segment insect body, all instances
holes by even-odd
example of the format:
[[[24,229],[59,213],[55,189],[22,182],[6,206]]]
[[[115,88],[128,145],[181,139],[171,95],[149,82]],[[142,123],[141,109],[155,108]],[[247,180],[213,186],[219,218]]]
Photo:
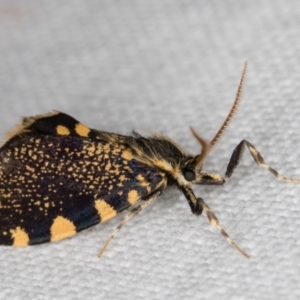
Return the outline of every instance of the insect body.
[[[215,144],[230,121],[238,104],[246,68],[246,63],[235,101],[226,120],[213,140],[209,142],[202,138],[191,128],[193,134],[202,146],[201,154],[194,156],[190,155],[170,139],[159,134],[149,137],[144,137],[136,133],[126,136],[91,129],[66,114],[59,112],[34,117],[24,118],[22,124],[17,130],[10,133],[7,141],[0,149],[0,245],[24,246],[59,240],[73,235],[82,230],[111,218],[125,209],[132,208],[127,216],[110,237],[100,252],[100,256],[112,238],[128,220],[148,205],[169,186],[177,186],[185,195],[193,214],[200,215],[204,209],[211,224],[216,226],[231,244],[244,255],[249,256],[236,245],[221,226],[217,218],[202,198],[196,198],[190,185],[222,185],[229,179],[240,160],[244,147],[248,147],[257,164],[266,167],[281,180],[300,182],[297,180],[286,178],[267,165],[254,146],[244,140],[235,148],[224,176],[206,173],[202,169],[202,165],[211,148]]]

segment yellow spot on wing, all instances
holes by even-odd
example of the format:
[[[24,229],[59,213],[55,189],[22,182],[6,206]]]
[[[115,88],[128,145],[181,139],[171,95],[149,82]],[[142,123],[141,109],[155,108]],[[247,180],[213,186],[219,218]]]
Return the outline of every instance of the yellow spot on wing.
[[[76,229],[73,223],[69,220],[61,216],[59,216],[55,218],[50,230],[51,234],[51,241],[56,241],[73,235],[76,234]]]
[[[95,208],[96,208],[101,219],[101,222],[103,222],[113,217],[117,214],[117,212],[112,206],[108,204],[105,200],[98,199],[96,200],[95,201]]]
[[[122,157],[127,160],[131,160],[133,157],[131,151],[127,150],[124,150],[122,154]]]
[[[27,233],[20,227],[16,227],[15,229],[10,230],[13,240],[14,238],[13,246],[27,246],[29,241],[29,238]]]
[[[137,178],[139,181],[141,186],[146,187],[150,184],[146,181],[145,177],[140,174],[137,176]]]
[[[135,190],[131,190],[128,194],[127,201],[132,205],[133,205],[139,201],[139,197],[137,191]]]
[[[76,133],[81,136],[84,137],[88,137],[88,135],[90,131],[90,129],[83,124],[82,123],[78,123],[75,128]]]
[[[56,128],[57,134],[62,135],[69,135],[70,133],[69,129],[67,127],[60,125],[59,124]]]

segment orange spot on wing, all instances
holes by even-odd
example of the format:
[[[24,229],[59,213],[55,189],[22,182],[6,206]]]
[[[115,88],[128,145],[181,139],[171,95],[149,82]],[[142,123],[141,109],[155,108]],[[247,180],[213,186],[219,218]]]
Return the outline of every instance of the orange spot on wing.
[[[84,137],[88,137],[88,135],[90,131],[90,129],[83,124],[82,123],[78,123],[75,128],[76,133],[80,136]]]
[[[127,160],[131,160],[133,157],[131,151],[127,150],[125,150],[124,152],[123,150],[122,157]]]
[[[127,201],[132,205],[133,205],[138,202],[140,198],[136,190],[131,190],[128,194]]]
[[[110,205],[104,200],[100,199],[97,199],[95,202],[95,208],[96,208],[101,219],[101,222],[103,222],[113,217],[117,214],[117,211]]]
[[[56,241],[73,235],[76,234],[76,230],[75,226],[72,221],[68,220],[68,219],[61,216],[59,216],[55,218],[50,230],[51,234],[51,241]]]
[[[27,246],[29,242],[29,237],[27,233],[20,227],[19,226],[14,229],[11,229],[10,232],[12,236],[13,240],[14,238],[13,246]]]
[[[62,135],[69,135],[70,133],[69,129],[67,127],[60,125],[59,124],[56,128],[57,134]]]

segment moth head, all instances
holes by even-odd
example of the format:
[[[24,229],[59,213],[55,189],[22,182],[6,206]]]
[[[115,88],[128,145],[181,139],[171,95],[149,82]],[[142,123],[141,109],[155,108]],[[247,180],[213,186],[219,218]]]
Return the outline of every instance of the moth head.
[[[179,185],[183,185],[183,186],[191,184],[206,185],[219,185],[225,183],[225,178],[224,178],[217,174],[209,174],[202,171],[202,164],[199,169],[196,164],[196,162],[198,158],[198,156],[196,156],[183,165],[182,165],[180,169],[180,173],[177,178]]]
[[[208,174],[203,172],[202,169],[203,163],[213,146],[213,144],[200,136],[196,133],[191,126],[191,131],[195,138],[197,139],[201,146],[201,150],[200,154],[193,157],[187,157],[181,161],[180,168],[180,172],[178,173],[177,180],[179,185],[194,184],[219,184],[225,180],[220,176],[216,174]]]

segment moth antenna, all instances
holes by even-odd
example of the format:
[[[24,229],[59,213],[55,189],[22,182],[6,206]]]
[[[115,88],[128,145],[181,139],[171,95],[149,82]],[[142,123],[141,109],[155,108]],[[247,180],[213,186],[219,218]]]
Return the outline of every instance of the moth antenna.
[[[195,164],[196,162],[196,168],[199,168],[202,164],[205,159],[209,153],[212,146],[210,142],[203,138],[199,135],[196,132],[191,126],[190,129],[194,137],[198,140],[201,145],[202,146],[200,155],[197,158]]]
[[[224,132],[231,121],[237,110],[241,97],[243,86],[245,76],[247,67],[247,61],[245,61],[244,66],[241,77],[239,85],[237,91],[236,95],[235,100],[227,117],[215,136],[211,141],[210,143],[212,147],[217,141],[218,141]]]
[[[247,67],[247,61],[245,61],[244,66],[242,73],[235,100],[227,117],[218,131],[214,138],[209,142],[205,139],[198,135],[192,127],[190,127],[190,129],[194,137],[198,140],[202,147],[200,155],[197,157],[196,162],[196,168],[200,167],[214,145],[220,138],[224,132],[231,121],[236,111],[240,101],[243,85]]]

